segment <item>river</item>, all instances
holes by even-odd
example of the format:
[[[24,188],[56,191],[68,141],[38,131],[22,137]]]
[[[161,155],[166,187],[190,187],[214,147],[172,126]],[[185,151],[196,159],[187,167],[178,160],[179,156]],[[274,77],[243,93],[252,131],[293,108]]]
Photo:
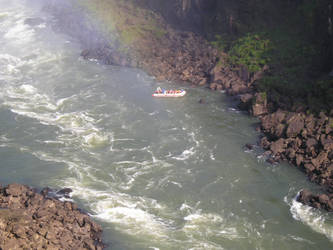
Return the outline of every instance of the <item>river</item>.
[[[256,143],[259,133],[254,130],[259,121],[237,110],[225,95],[202,88],[193,88],[188,85],[178,86],[188,90],[186,97],[175,99],[157,99],[150,96],[156,87],[175,88],[174,83],[160,83],[138,69],[102,65],[94,61],[85,61],[79,56],[82,49],[78,41],[63,33],[54,31],[54,18],[41,10],[38,4],[23,0],[0,1],[0,146],[1,168],[0,183],[5,184],[17,182],[37,187],[73,188],[72,200],[76,202],[104,227],[103,238],[109,249],[324,249],[333,248],[333,215],[312,209],[295,201],[295,197],[301,188],[318,189],[315,185],[309,183],[303,173],[287,164],[271,165],[265,162],[257,147],[253,152],[244,148],[245,143]],[[204,97],[204,105],[197,101]]]

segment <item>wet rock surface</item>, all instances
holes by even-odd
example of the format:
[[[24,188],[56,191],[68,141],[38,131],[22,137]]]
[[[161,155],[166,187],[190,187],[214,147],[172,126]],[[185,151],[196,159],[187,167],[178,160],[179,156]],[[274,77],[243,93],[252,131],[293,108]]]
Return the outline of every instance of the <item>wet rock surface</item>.
[[[27,186],[16,184],[10,184],[5,187],[0,187],[0,249],[89,249],[94,250],[103,249],[104,246],[101,240],[101,235],[102,231],[101,227],[97,224],[86,214],[79,210],[76,204],[68,201],[63,202],[48,195],[51,189],[43,189],[40,194]],[[64,189],[57,193],[68,194],[70,189]]]
[[[310,206],[313,207],[320,209],[330,211],[328,212],[333,212],[333,196],[332,194],[326,195],[328,194],[314,194],[309,191],[310,190],[303,189],[305,190],[302,190],[297,198],[298,201]]]

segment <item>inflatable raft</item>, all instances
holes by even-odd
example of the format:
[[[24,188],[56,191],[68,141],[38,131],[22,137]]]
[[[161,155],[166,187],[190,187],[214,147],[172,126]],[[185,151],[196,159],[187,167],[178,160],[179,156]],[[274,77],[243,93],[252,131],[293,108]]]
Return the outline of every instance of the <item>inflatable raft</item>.
[[[186,91],[184,90],[165,90],[163,91],[156,91],[151,95],[154,97],[181,97],[185,95],[186,93]]]

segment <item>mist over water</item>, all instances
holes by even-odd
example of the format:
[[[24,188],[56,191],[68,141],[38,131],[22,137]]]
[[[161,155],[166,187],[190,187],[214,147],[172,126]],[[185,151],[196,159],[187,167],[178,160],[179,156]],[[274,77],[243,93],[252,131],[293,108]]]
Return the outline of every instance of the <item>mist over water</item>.
[[[258,121],[232,108],[229,100],[223,94],[185,85],[181,86],[189,93],[182,99],[154,99],[151,95],[155,87],[175,88],[174,83],[161,83],[137,69],[101,65],[93,61],[86,61],[79,57],[82,49],[80,42],[62,32],[53,16],[42,11],[38,1],[15,0],[11,1],[0,0],[0,143],[1,169],[0,182],[4,184],[18,182],[38,187],[49,186],[55,188],[69,187],[73,189],[72,199],[103,225],[105,241],[111,249],[327,249],[333,246],[333,228],[332,215],[306,207],[295,201],[295,197],[301,188],[315,189],[297,169],[284,164],[272,166],[266,163],[260,155],[260,148],[249,152],[242,147],[247,143],[255,143],[259,135],[254,128]],[[197,103],[200,98],[205,98],[205,104]]]

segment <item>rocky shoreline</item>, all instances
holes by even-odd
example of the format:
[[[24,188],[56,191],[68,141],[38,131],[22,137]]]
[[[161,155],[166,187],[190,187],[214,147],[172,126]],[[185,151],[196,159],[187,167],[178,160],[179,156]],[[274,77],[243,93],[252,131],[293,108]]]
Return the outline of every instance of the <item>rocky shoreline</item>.
[[[283,104],[280,106],[269,103],[266,93],[257,92],[253,85],[264,74],[265,68],[251,76],[245,69],[233,70],[229,67],[216,62],[224,58],[206,42],[196,35],[186,32],[175,32],[169,40],[165,40],[163,44],[157,43],[151,45],[152,53],[146,53],[138,67],[153,75],[160,81],[166,80],[188,82],[197,86],[206,86],[213,90],[224,90],[226,94],[239,100],[239,108],[247,111],[252,115],[259,118],[261,123],[260,130],[263,134],[259,143],[262,148],[266,150],[265,154],[268,158],[268,162],[272,163],[280,161],[287,161],[306,173],[310,181],[317,183],[322,186],[325,194],[310,195],[317,198],[310,199],[308,190],[298,197],[298,201],[313,207],[333,211],[333,117],[321,112],[318,117],[304,112],[290,111],[283,109]],[[108,54],[102,53],[98,56],[86,50],[83,55],[86,58],[94,58],[105,62],[104,56]],[[121,63],[112,63],[118,65],[125,65]]]
[[[78,209],[77,205],[68,201],[61,201],[49,193],[51,189],[45,188],[39,193],[27,186],[18,184],[9,184],[8,186],[0,187],[0,249],[81,249],[100,250],[104,248],[101,238],[102,231],[101,226],[96,223],[85,213]],[[65,196],[72,190],[64,189],[56,193],[57,197]]]
[[[332,212],[333,207],[333,117],[322,112],[317,116],[300,111],[301,107],[294,107],[290,110],[286,109],[284,103],[270,103],[266,93],[257,92],[254,86],[255,82],[262,77],[268,66],[263,67],[262,70],[251,75],[245,68],[241,68],[236,71],[225,64],[220,63],[225,55],[219,53],[200,37],[188,32],[176,32],[162,43],[156,43],[149,46],[153,53],[145,53],[140,68],[153,75],[159,80],[169,80],[187,82],[199,86],[206,86],[213,90],[224,90],[226,94],[239,100],[239,108],[247,111],[252,115],[259,118],[261,123],[260,130],[263,135],[259,143],[262,148],[266,150],[265,154],[270,163],[282,161],[287,161],[301,170],[308,176],[309,180],[318,184],[323,187],[324,194],[311,194],[307,191],[303,191],[297,200],[305,204]]]
[[[249,111],[251,115],[259,118],[261,124],[259,128],[263,134],[259,144],[264,149],[269,162],[287,161],[294,165],[306,174],[310,181],[317,183],[323,187],[324,194],[314,195],[305,190],[297,199],[302,203],[333,212],[333,112],[326,114],[322,112],[318,115],[306,113],[302,105],[292,106],[286,101],[270,101],[279,98],[275,98],[257,90],[255,86],[257,80],[261,78],[269,67],[266,65],[256,73],[250,73],[245,67],[233,68],[226,62],[227,55],[217,50],[203,38],[191,32],[175,30],[160,17],[155,20],[164,34],[158,37],[152,30],[146,31],[144,36],[138,36],[133,43],[126,45],[126,50],[102,39],[97,43],[83,43],[84,49],[80,55],[86,59],[96,59],[103,63],[122,66],[137,67],[156,77],[158,81],[186,82],[198,86],[205,86],[213,90],[224,90],[226,94],[238,100],[240,109]],[[130,15],[137,15],[124,8],[126,19],[122,27],[136,28],[135,24],[131,23]],[[69,14],[60,18],[60,26],[64,26],[73,17]],[[85,33],[97,33],[93,30],[89,31],[83,28],[84,24],[79,24],[76,30],[81,30]],[[77,21],[68,23],[77,25]]]

